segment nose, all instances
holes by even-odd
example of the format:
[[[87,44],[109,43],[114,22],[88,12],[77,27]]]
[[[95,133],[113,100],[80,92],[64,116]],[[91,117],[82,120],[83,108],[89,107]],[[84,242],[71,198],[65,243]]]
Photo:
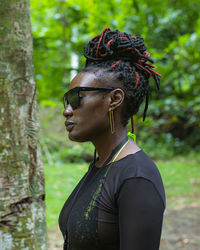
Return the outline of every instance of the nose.
[[[73,110],[70,104],[68,104],[64,110],[63,112],[63,116],[66,118],[68,118],[72,116],[73,114]]]

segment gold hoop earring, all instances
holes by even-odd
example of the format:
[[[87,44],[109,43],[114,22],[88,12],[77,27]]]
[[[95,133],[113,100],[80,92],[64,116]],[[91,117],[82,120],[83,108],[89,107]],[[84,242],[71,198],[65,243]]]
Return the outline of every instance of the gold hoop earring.
[[[115,129],[114,118],[113,110],[112,110],[110,111],[109,112],[110,122],[111,134],[114,134],[115,133]]]

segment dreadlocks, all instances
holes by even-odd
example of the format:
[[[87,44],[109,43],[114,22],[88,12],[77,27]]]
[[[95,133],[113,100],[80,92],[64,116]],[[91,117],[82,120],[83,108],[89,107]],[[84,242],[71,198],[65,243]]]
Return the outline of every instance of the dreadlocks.
[[[155,81],[158,91],[161,75],[152,69],[156,67],[152,65],[153,61],[150,57],[150,54],[146,50],[144,39],[138,36],[132,36],[117,30],[113,31],[108,27],[103,30],[104,31],[91,39],[84,49],[84,55],[86,58],[86,63],[85,68],[81,71],[89,71],[95,68],[103,69],[107,73],[114,72],[114,81],[118,80],[122,83],[125,94],[125,100],[124,98],[125,105],[122,114],[122,124],[126,126],[128,119],[138,112],[140,105],[146,96],[145,110],[144,108],[143,120],[144,122],[147,113],[149,96],[148,85],[148,81],[149,77],[153,77]]]

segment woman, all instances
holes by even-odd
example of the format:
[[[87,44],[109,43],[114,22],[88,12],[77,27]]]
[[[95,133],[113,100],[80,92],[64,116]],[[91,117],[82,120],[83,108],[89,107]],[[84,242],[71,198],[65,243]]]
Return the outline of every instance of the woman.
[[[158,88],[160,75],[152,69],[154,68],[148,61],[152,63],[142,38],[133,36],[106,28],[102,33],[94,37],[85,47],[84,54],[87,59],[85,68],[75,76],[70,85],[69,90],[64,96],[64,104],[65,108],[63,114],[66,119],[65,123],[70,140],[81,142],[91,141],[95,147],[94,161],[90,164],[88,171],[78,184],[64,205],[60,214],[59,221],[60,228],[65,240],[63,249],[76,250],[155,250],[159,249],[163,215],[165,207],[165,193],[159,171],[153,162],[137,145],[132,139],[127,137],[127,120],[137,113],[140,105],[146,95],[146,103],[143,120],[145,119],[148,103],[148,80],[150,76],[154,78]],[[95,157],[98,152],[98,158]]]

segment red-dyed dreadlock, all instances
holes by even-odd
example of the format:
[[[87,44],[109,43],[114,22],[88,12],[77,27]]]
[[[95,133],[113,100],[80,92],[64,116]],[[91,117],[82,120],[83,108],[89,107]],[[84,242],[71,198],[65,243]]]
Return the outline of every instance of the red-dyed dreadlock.
[[[150,57],[150,55],[147,51],[144,43],[144,39],[138,36],[132,36],[128,34],[121,32],[117,30],[113,31],[108,27],[103,30],[103,32],[97,35],[91,39],[84,49],[84,55],[86,58],[86,68],[82,71],[87,71],[91,66],[94,67],[103,68],[109,72],[116,72],[116,78],[122,82],[125,92],[125,97],[126,109],[123,113],[124,124],[127,123],[128,119],[134,115],[138,110],[140,105],[144,99],[144,96],[146,96],[146,102],[143,117],[143,121],[145,120],[146,114],[148,107],[148,99],[149,95],[148,90],[148,81],[149,77],[153,77],[155,81],[158,91],[159,87],[160,79],[161,75],[152,69],[156,67],[150,64],[154,62]],[[132,122],[133,125],[133,119]]]

